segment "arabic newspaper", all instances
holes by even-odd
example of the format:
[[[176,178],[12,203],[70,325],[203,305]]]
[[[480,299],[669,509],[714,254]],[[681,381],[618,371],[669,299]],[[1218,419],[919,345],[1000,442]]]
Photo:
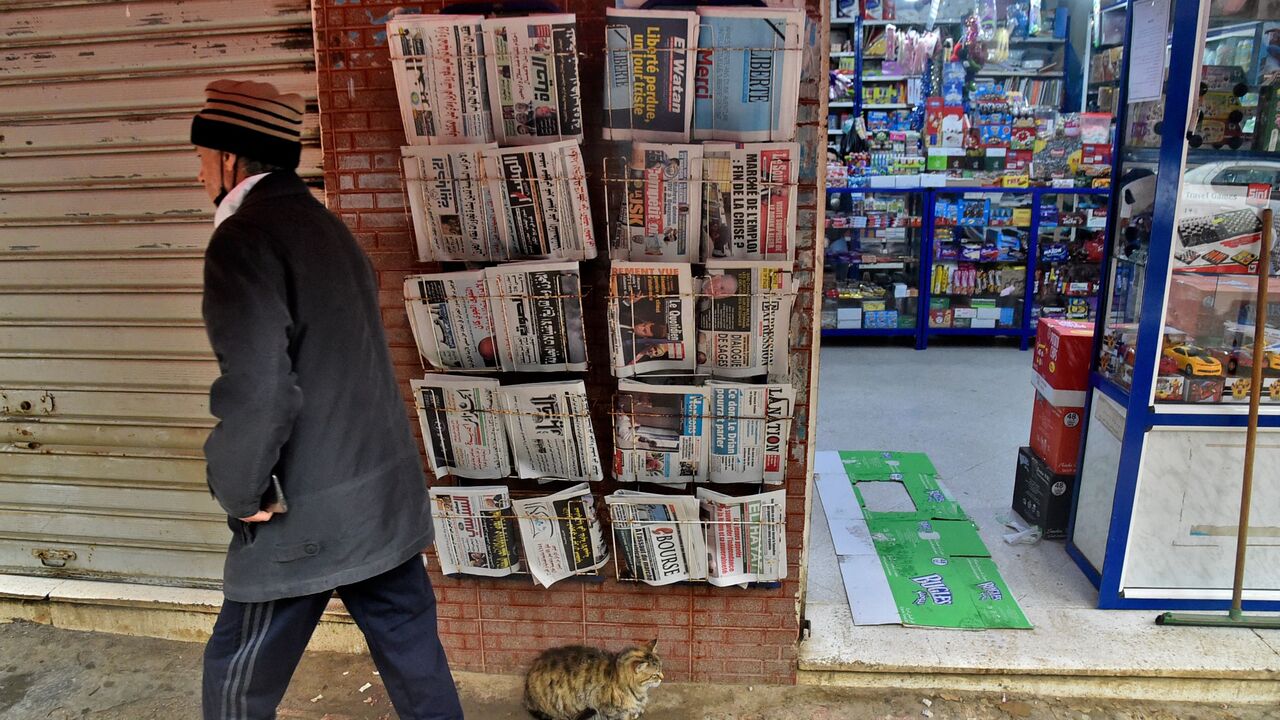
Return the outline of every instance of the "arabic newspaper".
[[[617,208],[618,223],[612,228],[611,255],[612,259],[651,262],[698,262],[701,249],[700,226],[702,145],[663,145],[634,142],[625,173],[626,177],[609,182],[607,189],[611,191],[610,206]]]
[[[504,371],[563,371],[582,372],[588,368],[583,324],[582,293],[578,264],[574,262],[526,262],[501,265],[484,270],[493,315],[493,330],[497,343],[499,362]]]
[[[571,576],[596,571],[608,561],[609,557],[593,498],[585,482],[557,493],[543,497],[513,500],[528,565],[536,584],[548,587],[558,581]]]
[[[424,379],[411,381],[427,456],[432,471],[437,478],[450,475],[473,479],[495,479],[507,477],[511,471],[507,441],[497,402],[498,380],[465,376],[461,377],[429,373]]]
[[[784,480],[794,402],[794,390],[790,384],[753,385],[712,381],[707,386],[709,397],[709,481],[713,483],[749,483],[782,484]]]
[[[610,510],[615,544],[615,557],[619,579],[638,580],[651,585],[664,585],[692,579],[707,578],[707,547],[698,514],[699,503],[696,497],[665,495],[624,490],[619,490],[605,497],[605,501]]]
[[[594,434],[584,382],[554,382],[504,386],[499,395],[509,440],[514,456],[517,475],[522,478],[555,480],[594,481],[604,478]]]
[[[681,486],[689,482],[705,482],[708,473],[707,426],[707,389],[684,385],[654,385],[621,379],[615,399],[614,428],[615,453],[613,475],[617,481],[645,482]]]
[[[713,261],[708,261],[706,277],[694,279],[697,286],[697,371],[717,378],[742,378],[767,374],[770,380],[783,381],[789,376],[789,324],[794,295],[791,283],[792,273],[789,265],[762,261]]]
[[[531,145],[551,140],[582,139],[583,133],[580,80],[576,44],[576,20],[573,14],[548,14],[524,17],[487,19],[482,22],[485,33],[488,87],[497,141],[505,145]]]
[[[394,78],[406,136],[410,145],[492,142],[494,138],[485,62],[485,48],[480,16],[422,15],[398,15],[387,22],[387,30]]]
[[[692,135],[695,140],[724,140],[737,142],[788,141],[795,137],[798,95],[803,57],[801,42],[805,19],[803,10],[733,8],[699,8],[698,58],[694,84],[694,115]]]
[[[491,193],[499,204],[498,228],[505,248],[512,259],[554,258],[575,260],[590,259],[596,257],[596,244],[592,225],[585,170],[581,148],[577,141],[563,141],[531,147],[508,148],[486,151],[486,156],[492,158]]]
[[[692,279],[689,264],[649,264],[618,261],[611,265],[609,309],[610,347],[613,374],[618,377],[629,377],[648,373],[677,370],[692,371],[695,366],[694,348],[696,335],[693,313]]]
[[[693,107],[691,93],[693,50],[697,45],[698,16],[693,12],[621,10],[610,8],[606,10],[605,100],[607,109],[603,139],[672,142],[689,142]]]
[[[709,555],[708,582],[720,587],[753,582],[775,582],[787,578],[785,523],[785,491],[781,490],[742,497],[733,497],[700,487],[697,492],[706,526]]]
[[[704,190],[701,225],[705,257],[794,262],[795,256],[796,212],[799,148],[796,143],[767,143],[736,145],[715,143],[704,146],[703,170]]]
[[[488,177],[492,174],[486,167],[486,151],[496,150],[496,144],[455,146],[407,146],[402,148],[402,158],[419,259],[424,262],[502,260],[508,257],[500,234]]]
[[[497,371],[497,349],[488,289],[485,280],[485,270],[407,276],[404,282],[404,292],[407,315],[420,355],[431,368],[449,371]]]
[[[481,487],[431,487],[429,493],[432,503],[436,550],[444,575],[461,573],[489,576],[506,576],[521,570],[519,539],[508,489],[504,486]]]

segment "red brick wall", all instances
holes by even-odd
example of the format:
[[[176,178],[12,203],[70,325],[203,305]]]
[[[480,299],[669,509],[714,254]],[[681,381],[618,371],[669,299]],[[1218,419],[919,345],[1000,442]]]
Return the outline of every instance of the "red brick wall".
[[[787,488],[788,579],[778,589],[742,589],[689,585],[659,588],[614,581],[610,564],[606,581],[566,580],[549,589],[535,588],[527,576],[516,579],[445,578],[432,570],[439,599],[440,630],[452,664],[459,669],[490,672],[518,672],[540,650],[559,644],[586,643],[613,648],[657,637],[666,675],[671,681],[794,682],[807,496],[810,373],[814,359],[814,244],[820,216],[817,172],[825,158],[825,109],[818,95],[825,92],[825,38],[808,37],[807,74],[802,84],[801,143],[813,154],[801,169],[797,279],[800,289],[793,325],[792,359],[797,397]],[[353,0],[314,0],[320,110],[328,202],[353,231],[379,272],[384,320],[414,426],[409,380],[422,374],[403,305],[402,284],[404,276],[432,269],[416,261],[399,168],[399,149],[404,141],[388,59],[385,30],[386,15],[397,5]],[[577,13],[587,136],[586,146],[594,200],[601,196],[599,108],[604,2],[597,0],[564,0],[564,10]],[[595,369],[587,377],[602,452],[611,449],[608,410],[616,382],[608,375],[606,346],[591,346]],[[588,317],[603,318],[604,291],[588,293]],[[585,281],[604,277],[605,260],[584,264]],[[402,7],[436,13],[440,4],[436,1]],[[613,491],[613,482],[593,486],[597,495]],[[818,0],[810,0],[810,17],[820,18]],[[605,337],[588,325],[588,337]]]

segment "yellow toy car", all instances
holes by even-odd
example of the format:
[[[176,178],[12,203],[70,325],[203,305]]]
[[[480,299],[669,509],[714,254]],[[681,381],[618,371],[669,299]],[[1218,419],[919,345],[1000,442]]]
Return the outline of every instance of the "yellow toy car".
[[[1263,355],[1264,361],[1263,366],[1264,370],[1276,371],[1280,371],[1280,346],[1271,346],[1264,350]]]
[[[1223,370],[1221,362],[1197,346],[1184,344],[1165,348],[1162,352],[1164,356],[1172,359],[1182,373],[1187,376],[1217,376],[1222,374]]]

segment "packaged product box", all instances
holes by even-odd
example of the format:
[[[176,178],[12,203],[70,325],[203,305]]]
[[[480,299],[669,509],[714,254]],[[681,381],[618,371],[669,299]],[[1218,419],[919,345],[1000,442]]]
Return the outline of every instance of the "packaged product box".
[[[1280,84],[1272,83],[1262,87],[1259,92],[1258,113],[1254,135],[1254,150],[1262,152],[1280,152]]]
[[[932,328],[948,328],[953,326],[953,311],[949,309],[931,309],[929,315],[929,326]]]
[[[1220,377],[1193,377],[1187,379],[1186,401],[1190,403],[1217,403],[1222,401],[1224,389],[1224,380]]]
[[[1181,402],[1185,399],[1186,385],[1186,377],[1179,375],[1158,376],[1155,385],[1155,399],[1160,402]]]
[[[1082,406],[1089,383],[1088,375],[1092,350],[1094,327],[1092,322],[1064,319],[1041,318],[1038,323],[1035,348],[1033,354],[1033,384],[1038,392],[1052,399],[1055,404],[1076,407]]]
[[[1040,393],[1036,392],[1033,410],[1030,440],[1030,446],[1054,474],[1076,473],[1082,426],[1083,407],[1061,407],[1054,405]]]
[[[1028,447],[1019,448],[1012,504],[1012,509],[1029,524],[1039,526],[1047,539],[1058,539],[1066,537],[1075,474],[1056,474]]]
[[[1222,402],[1227,403],[1248,403],[1251,377],[1228,377],[1224,379]],[[1263,404],[1273,404],[1280,403],[1280,378],[1270,377],[1264,377],[1262,381],[1262,389],[1259,401]]]

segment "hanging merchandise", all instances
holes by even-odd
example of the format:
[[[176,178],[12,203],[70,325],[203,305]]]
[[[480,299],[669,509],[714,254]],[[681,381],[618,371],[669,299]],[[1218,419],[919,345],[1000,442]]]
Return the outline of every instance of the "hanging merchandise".
[[[1001,26],[996,31],[990,48],[988,52],[988,62],[993,63],[1004,63],[1009,57],[1010,29],[1006,26]]]
[[[1028,35],[1033,36],[1039,34],[1042,27],[1042,0],[1029,0],[1028,21]]]
[[[996,0],[978,0],[976,12],[979,24],[979,39],[984,42],[988,42],[993,39],[996,31],[997,19],[997,4]]]

